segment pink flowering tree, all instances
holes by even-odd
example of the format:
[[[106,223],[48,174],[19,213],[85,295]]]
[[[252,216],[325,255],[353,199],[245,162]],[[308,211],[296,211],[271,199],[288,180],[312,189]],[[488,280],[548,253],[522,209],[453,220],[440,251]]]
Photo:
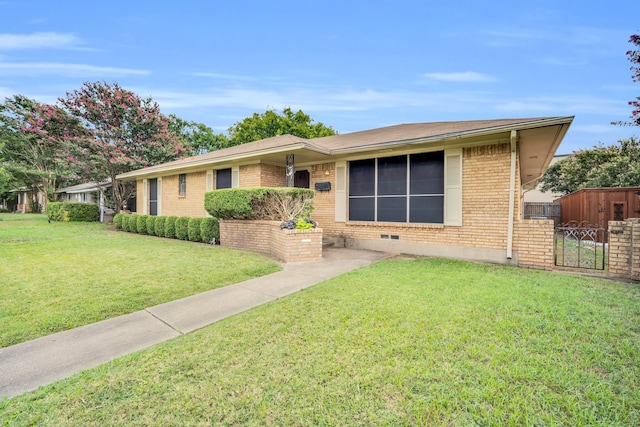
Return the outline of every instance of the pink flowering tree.
[[[640,35],[631,35],[628,43],[632,43],[636,48],[626,52],[629,60],[633,65],[629,68],[632,72],[632,80],[635,82],[640,82]],[[613,124],[627,126],[640,126],[640,97],[636,97],[636,99],[628,102],[628,103],[633,109],[630,117],[631,121],[621,121],[613,122]]]
[[[70,157],[76,164],[76,169],[80,171],[84,179],[99,182],[111,179],[115,208],[120,210],[135,190],[135,184],[116,180],[116,176],[121,173],[170,161],[188,155],[189,151],[169,128],[170,120],[160,112],[159,105],[150,98],[141,98],[132,92],[121,88],[117,83],[109,84],[102,82],[86,82],[80,89],[69,93],[59,101],[69,114],[81,121],[87,133],[79,138],[74,138],[75,148]]]
[[[68,160],[70,156],[70,140],[83,134],[83,129],[78,120],[70,116],[60,107],[40,103],[20,95],[6,99],[4,104],[0,105],[0,131],[4,146],[2,150],[3,159],[6,169],[13,177],[16,185],[34,188],[38,194],[38,202],[43,210],[48,201],[52,200],[57,183],[62,179],[64,183],[76,183],[79,177]]]

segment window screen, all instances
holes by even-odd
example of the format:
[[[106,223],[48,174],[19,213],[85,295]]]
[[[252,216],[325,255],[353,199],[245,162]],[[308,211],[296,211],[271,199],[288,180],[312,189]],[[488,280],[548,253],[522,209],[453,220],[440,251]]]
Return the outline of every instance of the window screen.
[[[216,189],[232,188],[232,169],[231,168],[227,169],[216,170]]]

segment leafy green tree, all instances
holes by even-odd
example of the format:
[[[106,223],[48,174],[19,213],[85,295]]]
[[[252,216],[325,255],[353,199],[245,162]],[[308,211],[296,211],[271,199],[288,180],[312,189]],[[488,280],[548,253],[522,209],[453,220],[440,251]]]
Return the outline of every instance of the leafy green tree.
[[[164,163],[187,155],[191,150],[182,143],[175,133],[169,130],[170,119],[161,113],[159,105],[150,98],[141,98],[134,93],[121,87],[117,83],[111,84],[100,82],[87,82],[78,90],[68,93],[65,99],[58,99],[69,114],[82,122],[86,134],[79,137],[73,137],[77,149],[74,153],[77,166],[86,165],[81,171],[82,177],[88,181],[99,181],[111,180],[116,209],[120,209],[135,189],[131,183],[116,180],[116,175],[132,170]]]
[[[197,123],[193,121],[187,121],[172,114],[169,117],[171,121],[169,124],[169,130],[179,137],[184,142],[185,146],[191,148],[194,155],[201,154],[225,148],[229,146],[229,139],[223,134],[217,134],[209,127],[201,123]]]
[[[280,114],[271,109],[262,114],[255,113],[241,121],[236,123],[228,129],[229,137],[229,146],[233,146],[249,142],[268,138],[280,135],[289,134],[308,139],[326,136],[335,135],[336,131],[331,127],[327,126],[320,122],[316,123],[306,114],[299,110],[295,113],[288,107]]]
[[[67,181],[76,178],[73,168],[69,163],[68,156],[70,146],[69,139],[83,133],[79,121],[71,117],[60,107],[44,104],[20,95],[6,99],[4,104],[0,105],[0,139],[5,143],[2,152],[4,169],[13,177],[13,183],[19,186],[23,185],[35,188],[38,193],[38,203],[44,208],[47,202],[52,199],[57,182],[62,179]]]
[[[640,82],[640,35],[635,34],[630,36],[629,43],[635,44],[635,50],[630,50],[626,52],[629,60],[632,64],[630,68],[632,72],[632,80],[635,82]],[[635,98],[637,99],[627,102],[633,109],[630,117],[631,121],[628,122],[624,121],[613,122],[612,124],[628,126],[640,126],[640,97]]]
[[[607,146],[599,145],[592,149],[575,152],[568,157],[557,162],[549,167],[541,179],[542,191],[551,191],[563,194],[568,194],[583,188],[614,187],[636,186],[640,185],[640,140],[634,137],[621,141],[616,145]]]

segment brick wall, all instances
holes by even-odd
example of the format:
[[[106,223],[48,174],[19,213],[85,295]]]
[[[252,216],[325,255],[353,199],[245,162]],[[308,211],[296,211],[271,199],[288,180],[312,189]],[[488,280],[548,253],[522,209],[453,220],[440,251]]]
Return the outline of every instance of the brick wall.
[[[186,173],[186,195],[180,196],[178,184],[179,180],[179,175],[166,176],[162,178],[162,216],[179,216],[202,217],[206,217],[206,212],[204,208],[204,195],[206,191],[206,171],[190,173]]]
[[[509,143],[467,148],[463,149],[463,169],[462,173],[463,185],[463,225],[458,227],[433,224],[411,224],[356,222],[336,223],[334,214],[335,198],[335,163],[313,165],[311,172],[311,183],[312,189],[316,182],[331,181],[333,191],[315,194],[313,218],[323,229],[326,236],[338,236],[361,242],[363,248],[382,250],[409,251],[432,255],[438,251],[445,256],[479,259],[506,263],[506,252],[508,228],[510,161],[511,155]],[[514,200],[514,223],[517,224],[520,216],[521,192],[516,184],[516,196]],[[397,236],[397,240],[384,240],[381,236]],[[519,164],[516,164],[516,179],[519,183]],[[473,252],[463,251],[462,248],[476,248]],[[491,256],[483,258],[483,252]]]
[[[311,261],[322,258],[322,230],[318,228],[311,230],[279,230],[280,222],[259,220],[255,221],[241,220],[220,220],[220,241],[222,246],[237,249],[250,250],[266,254],[287,262]]]
[[[514,229],[514,239],[513,248],[518,254],[518,266],[528,268],[551,270],[554,264],[554,224],[553,220],[521,220],[516,223]]]
[[[628,219],[624,221],[609,221],[609,256],[608,275],[617,278],[624,278],[634,280],[640,280],[640,219]]]

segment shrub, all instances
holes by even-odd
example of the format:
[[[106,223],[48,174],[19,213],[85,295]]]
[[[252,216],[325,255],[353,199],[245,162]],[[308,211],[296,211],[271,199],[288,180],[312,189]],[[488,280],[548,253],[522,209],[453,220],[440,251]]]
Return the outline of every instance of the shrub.
[[[152,235],[156,235],[155,232],[155,222],[158,216],[154,216],[150,215],[146,218],[146,228],[147,234]]]
[[[202,218],[190,218],[188,222],[188,240],[194,242],[202,242],[201,233],[201,226]]]
[[[310,216],[313,209],[312,201],[315,194],[313,190],[300,188],[290,188],[241,188],[217,190],[205,193],[205,208],[211,216],[222,219],[261,219],[285,221]]]
[[[165,237],[165,223],[166,217],[161,216],[157,216],[156,218],[155,216],[154,233],[155,235],[161,237]]]
[[[176,238],[175,229],[175,222],[178,218],[174,216],[170,216],[166,218],[164,226],[165,236],[165,237],[170,238]]]
[[[99,221],[99,207],[96,205],[91,203],[71,202],[51,202],[47,204],[46,213],[49,219],[55,221],[93,222]]]
[[[189,217],[178,217],[175,222],[175,236],[177,239],[184,240],[188,240],[188,227]]]
[[[138,215],[136,214],[130,214],[128,219],[128,223],[127,231],[135,233],[137,233],[137,219]]]
[[[208,217],[202,219],[201,224],[201,237],[203,242],[208,243],[212,243],[214,240],[219,241],[220,237],[219,226],[219,222],[216,218]]]
[[[122,230],[123,214],[119,213],[117,213],[116,215],[115,213],[113,220],[113,224],[115,229]]]
[[[146,220],[148,215],[138,215],[136,220],[136,224],[137,232],[140,234],[147,234],[146,224]]]

